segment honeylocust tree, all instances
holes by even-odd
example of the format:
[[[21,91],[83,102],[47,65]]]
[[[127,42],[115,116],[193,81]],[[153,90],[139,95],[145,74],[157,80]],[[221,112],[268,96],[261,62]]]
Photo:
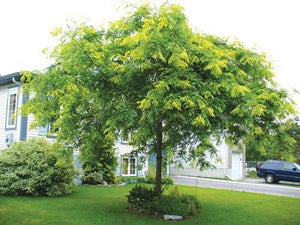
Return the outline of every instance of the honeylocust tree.
[[[130,133],[130,143],[136,151],[154,152],[156,156],[156,189],[161,193],[162,167],[162,156],[170,154],[187,161],[193,160],[200,169],[210,166],[207,158],[216,156],[216,150],[213,143],[220,138],[226,139],[228,144],[237,144],[258,140],[259,145],[264,146],[269,138],[275,135],[283,120],[294,111],[286,92],[277,88],[273,80],[274,75],[271,70],[271,64],[266,60],[266,56],[246,48],[238,41],[230,42],[225,39],[210,35],[200,34],[191,29],[181,6],[166,4],[157,9],[147,5],[136,7],[120,20],[110,24],[109,29],[98,29],[84,24],[76,25],[65,30],[57,30],[56,34],[61,42],[51,53],[54,62],[45,73],[38,74],[33,80],[34,85],[30,85],[38,94],[27,104],[27,110],[35,113],[38,122],[45,122],[47,117],[54,118],[62,139],[81,144],[93,146],[93,138],[101,137],[98,142],[99,146],[112,145],[117,136],[126,136]],[[287,134],[283,133],[286,143],[293,141]]]

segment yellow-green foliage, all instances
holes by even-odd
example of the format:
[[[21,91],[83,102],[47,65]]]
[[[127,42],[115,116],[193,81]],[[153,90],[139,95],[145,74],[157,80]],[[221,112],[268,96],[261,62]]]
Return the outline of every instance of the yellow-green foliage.
[[[120,133],[131,133],[130,143],[138,150],[148,152],[148,147],[153,145],[158,157],[157,164],[161,166],[161,153],[164,148],[167,155],[172,154],[188,161],[194,159],[198,168],[207,168],[210,164],[206,156],[216,157],[216,150],[212,142],[215,138],[228,138],[234,145],[242,140],[247,143],[255,143],[260,150],[276,137],[288,149],[292,149],[292,142],[280,127],[295,110],[286,92],[278,88],[273,80],[272,66],[267,60],[265,55],[246,48],[238,41],[232,42],[216,36],[198,33],[191,28],[181,6],[172,4],[164,4],[160,7],[152,7],[146,4],[134,6],[126,16],[104,28],[99,29],[85,24],[73,24],[64,29],[57,29],[54,34],[60,43],[49,53],[54,62],[44,73],[39,73],[35,76],[26,76],[33,81],[24,85],[25,90],[36,92],[34,96],[22,110],[26,113],[34,113],[38,125],[44,125],[50,121],[59,128],[58,140],[66,141],[84,151],[99,151],[112,148],[114,141]]]

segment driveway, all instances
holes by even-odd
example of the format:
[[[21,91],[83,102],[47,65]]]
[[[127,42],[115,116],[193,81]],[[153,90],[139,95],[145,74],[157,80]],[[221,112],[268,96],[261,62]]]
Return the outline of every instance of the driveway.
[[[211,188],[220,189],[224,189],[240,191],[260,193],[276,195],[282,196],[286,196],[300,198],[300,183],[295,183],[290,182],[283,184],[266,184],[263,180],[259,179],[246,179],[247,182],[230,181],[204,178],[191,177],[185,176],[173,176],[175,184],[180,184],[194,186]],[[289,186],[293,184],[295,186]]]

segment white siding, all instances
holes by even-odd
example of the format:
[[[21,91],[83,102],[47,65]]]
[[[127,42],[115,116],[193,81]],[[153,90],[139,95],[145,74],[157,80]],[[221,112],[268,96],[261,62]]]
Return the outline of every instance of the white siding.
[[[199,168],[178,168],[170,167],[170,175],[174,175],[193,176],[205,177],[218,178],[225,178],[227,174],[228,169],[224,168],[209,169],[202,171],[199,170]]]
[[[13,141],[19,141],[20,139],[20,129],[21,117],[19,112],[18,111],[17,117],[17,121],[16,128],[14,129],[6,129],[5,125],[6,121],[7,106],[8,96],[8,91],[10,87],[13,87],[17,85],[13,83],[10,84],[1,86],[0,87],[0,150],[6,148],[6,142],[5,142],[7,134],[13,134]],[[19,90],[21,89],[19,86],[18,101],[17,105],[19,108],[22,103],[22,92]]]
[[[192,167],[189,163],[185,163],[183,169],[181,168],[177,168],[171,165],[170,168],[170,174],[173,175],[197,176],[203,177],[226,178],[226,177],[232,179],[239,180],[245,178],[245,170],[243,169],[244,165],[245,145],[243,145],[243,152],[239,152],[237,148],[237,147],[230,149],[228,145],[223,141],[220,145],[216,145],[217,151],[218,149],[217,155],[221,158],[221,162],[216,162],[215,159],[212,159],[208,157],[206,159],[216,167],[215,169],[209,169],[202,171],[199,170],[199,168]],[[240,164],[239,168],[234,168],[235,170],[238,169],[239,175],[235,175],[237,171],[232,171],[232,158],[233,154],[238,154],[240,158]]]
[[[116,155],[120,156],[126,154],[130,153],[133,149],[133,147],[127,144],[123,144],[119,141],[118,141],[116,142],[115,143]]]
[[[217,145],[216,143],[215,146],[217,150],[217,154],[219,161],[216,159],[218,158],[212,157],[208,154],[206,154],[206,160],[212,164],[218,169],[224,169],[228,167],[228,146],[223,142],[222,142]],[[194,168],[192,163],[187,162],[182,162],[184,168],[188,168],[190,169]],[[172,166],[171,167],[172,169]]]
[[[31,128],[31,125],[34,119],[34,118],[33,114],[29,114],[27,118],[28,123],[27,124],[27,139],[34,138],[32,137],[36,137],[40,136],[38,134],[38,129],[34,128]]]

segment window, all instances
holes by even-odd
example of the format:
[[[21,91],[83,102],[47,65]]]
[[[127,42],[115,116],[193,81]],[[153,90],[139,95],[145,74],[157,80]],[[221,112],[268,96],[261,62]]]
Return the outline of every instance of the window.
[[[277,167],[280,163],[281,162],[271,161],[267,161],[263,163],[261,167],[261,168],[266,169],[272,169],[277,168]]]
[[[123,144],[127,145],[130,139],[131,135],[132,134],[126,134],[128,135],[124,135],[120,137],[120,143]]]
[[[296,167],[291,163],[287,162],[285,162],[284,165],[284,169],[287,170],[291,170]]]
[[[284,163],[283,162],[279,164],[279,165],[275,168],[279,170],[283,170],[284,167]]]
[[[38,129],[38,135],[43,136],[47,136],[49,138],[55,138],[57,136],[58,128],[54,128],[52,125],[52,123],[48,123],[46,126],[40,127]]]
[[[10,129],[11,128],[16,128],[16,117],[17,111],[18,93],[18,87],[14,87],[16,88],[10,88],[8,92],[7,110],[6,124],[6,128]]]
[[[135,158],[131,158],[123,157],[122,160],[122,175],[131,176],[135,176],[136,174],[136,160]]]

